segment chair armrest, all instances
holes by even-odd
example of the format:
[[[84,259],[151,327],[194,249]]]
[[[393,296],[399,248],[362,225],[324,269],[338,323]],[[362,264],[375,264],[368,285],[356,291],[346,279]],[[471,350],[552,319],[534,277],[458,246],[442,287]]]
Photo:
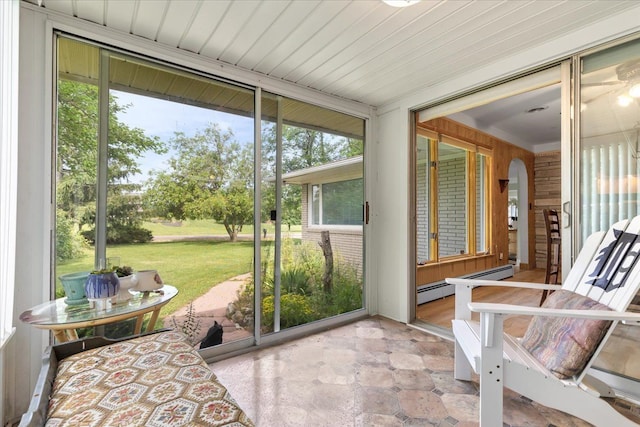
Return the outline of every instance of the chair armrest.
[[[501,281],[481,280],[477,280],[457,278],[445,278],[446,283],[458,286],[500,286],[504,287],[527,288],[537,290],[556,290],[560,288],[560,285],[550,284],[545,284],[525,282]]]
[[[576,310],[556,309],[505,304],[493,303],[472,303],[468,304],[470,310],[474,312],[500,314],[549,316],[552,317],[568,317],[598,320],[627,321],[627,323],[640,325],[640,313],[628,312],[622,312],[603,310]]]
[[[468,308],[468,304],[472,301],[472,289],[476,286],[496,286],[518,288],[525,288],[537,290],[557,290],[561,287],[558,285],[533,283],[521,282],[481,280],[475,280],[459,278],[445,278],[446,283],[451,284],[456,286],[455,291],[455,319],[464,320],[471,320],[471,312]]]

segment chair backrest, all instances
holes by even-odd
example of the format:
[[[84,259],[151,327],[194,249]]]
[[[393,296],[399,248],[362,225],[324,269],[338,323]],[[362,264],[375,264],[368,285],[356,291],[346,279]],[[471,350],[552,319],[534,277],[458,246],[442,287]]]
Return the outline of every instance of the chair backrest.
[[[566,289],[588,297],[605,305],[618,312],[626,311],[629,305],[640,288],[640,226],[640,215],[630,220],[626,220],[615,223],[606,233],[601,232],[595,233],[588,238],[563,284],[561,289]]]
[[[560,261],[561,239],[559,219],[557,211],[552,209],[544,209],[543,214],[545,222],[547,242],[546,248],[547,252],[547,257],[545,283],[552,284],[556,284],[559,282],[560,268]]]

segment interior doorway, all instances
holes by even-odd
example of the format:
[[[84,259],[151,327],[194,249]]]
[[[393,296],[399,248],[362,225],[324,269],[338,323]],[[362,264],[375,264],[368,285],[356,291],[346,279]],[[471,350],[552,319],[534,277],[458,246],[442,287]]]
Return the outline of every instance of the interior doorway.
[[[520,269],[524,272],[536,266],[536,226],[538,216],[534,178],[535,162],[540,151],[559,153],[561,144],[561,66],[553,68],[441,105],[416,113],[416,146],[414,164],[415,221],[416,289],[417,297],[416,318],[434,328],[448,329],[453,315],[454,288],[443,281],[447,277],[471,277],[492,280],[507,279]],[[447,214],[455,190],[451,187],[454,182],[459,186],[466,186],[466,198],[459,205],[466,215],[464,227],[449,231],[449,223],[459,217]],[[450,147],[482,155],[482,161],[474,164],[460,160],[454,166]],[[550,197],[560,199],[560,176],[549,180],[544,185]],[[444,251],[442,242],[448,242],[454,237],[468,240],[457,244],[455,251]],[[466,180],[453,173],[464,169]],[[529,298],[524,295],[514,294],[508,298]],[[537,277],[544,281],[544,269]]]
[[[529,224],[527,212],[529,196],[528,191],[528,183],[529,181],[525,164],[521,159],[516,158],[512,160],[509,166],[508,203],[507,209],[508,213],[509,255],[509,263],[514,265],[515,271],[519,271],[521,263],[525,264],[529,264],[528,242],[529,242]],[[519,212],[524,212],[526,215],[519,215]]]

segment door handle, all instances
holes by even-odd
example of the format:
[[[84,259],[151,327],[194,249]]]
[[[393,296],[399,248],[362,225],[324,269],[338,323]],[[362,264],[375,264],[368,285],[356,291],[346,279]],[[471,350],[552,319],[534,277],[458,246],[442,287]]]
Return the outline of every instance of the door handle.
[[[571,225],[571,215],[570,211],[571,207],[571,203],[572,202],[568,201],[562,204],[563,224],[563,228],[569,228]]]

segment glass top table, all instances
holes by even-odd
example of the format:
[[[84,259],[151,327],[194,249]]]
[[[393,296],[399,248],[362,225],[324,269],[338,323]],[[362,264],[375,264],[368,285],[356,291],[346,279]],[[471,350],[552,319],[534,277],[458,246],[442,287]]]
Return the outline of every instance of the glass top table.
[[[160,289],[148,292],[130,292],[134,295],[130,300],[119,303],[115,303],[109,308],[105,310],[99,310],[92,307],[89,303],[80,305],[68,305],[64,302],[65,298],[61,298],[43,303],[23,312],[19,317],[20,320],[38,328],[52,330],[58,342],[63,342],[78,339],[76,328],[99,326],[131,318],[137,318],[133,334],[140,334],[145,314],[151,312],[151,317],[145,331],[150,331],[154,328],[161,308],[177,295],[178,291],[173,285],[163,285]]]

